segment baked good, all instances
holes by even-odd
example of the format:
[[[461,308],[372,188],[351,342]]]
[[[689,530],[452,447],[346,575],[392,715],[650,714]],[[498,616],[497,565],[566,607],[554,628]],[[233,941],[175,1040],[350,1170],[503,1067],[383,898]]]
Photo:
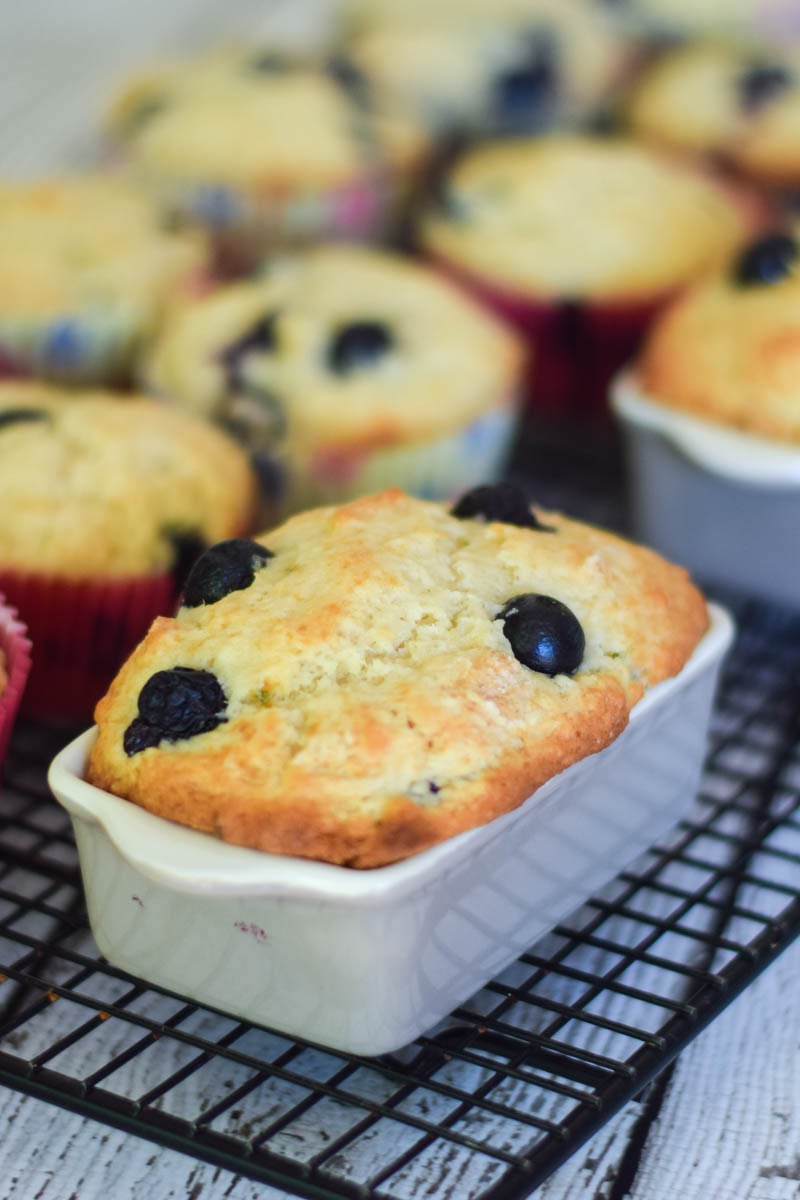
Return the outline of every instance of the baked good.
[[[462,5],[427,6],[422,13],[406,12],[406,5],[394,6],[389,16],[378,9],[364,19],[344,47],[348,59],[360,73],[376,106],[383,111],[409,114],[434,133],[468,133],[529,132],[592,113],[619,81],[630,58],[629,44],[611,25],[604,7],[581,0],[528,0],[527,4],[484,6],[482,11],[462,12]]]
[[[715,156],[761,184],[792,185],[800,183],[800,51],[787,47],[759,48],[751,44],[729,44],[709,42],[679,46],[658,59],[643,76],[626,103],[626,119],[634,134],[676,149]]]
[[[458,160],[444,182],[439,199],[422,220],[421,245],[445,269],[536,339],[537,351],[530,389],[534,406],[585,414],[603,411],[608,379],[633,352],[654,312],[672,293],[725,260],[745,237],[750,214],[708,174],[629,139],[562,134],[545,138],[505,141],[479,147]]]
[[[637,33],[664,39],[690,38],[699,36],[734,37],[750,40],[768,39],[778,41],[797,35],[796,16],[793,9],[793,0],[738,0],[610,0],[609,7],[613,6],[616,16],[622,25]]]
[[[157,621],[97,707],[98,736],[88,764],[88,781],[159,814],[239,844],[358,867],[376,866],[402,858],[515,807],[549,777],[616,738],[645,689],[679,671],[708,625],[705,603],[684,572],[646,550],[557,514],[532,510],[518,489],[506,485],[469,492],[452,510],[390,490],[340,506],[304,512],[254,543],[232,543],[210,550],[190,575],[178,616]]]
[[[725,425],[789,443],[800,444],[800,396],[797,385],[800,374],[800,244],[790,233],[779,231],[764,234],[746,247],[725,272],[693,289],[663,313],[650,332],[636,367],[637,384],[642,393],[656,402]]]
[[[40,180],[0,182],[0,374],[33,375],[74,384],[119,383],[127,378],[134,354],[156,320],[165,299],[195,285],[206,264],[206,247],[198,235],[168,230],[152,202],[119,177],[95,175],[77,175]]]
[[[187,567],[207,544],[251,529],[256,504],[256,483],[246,455],[229,437],[202,421],[143,398],[102,393],[64,391],[33,382],[0,384],[0,589],[25,617],[35,646],[34,665],[25,705],[40,715],[84,715],[104,689],[119,664],[158,613],[172,611]]]
[[[520,343],[512,333],[431,268],[396,254],[357,246],[323,245],[303,254],[272,261],[261,278],[235,284],[179,306],[169,314],[142,370],[147,387],[170,402],[234,426],[248,443],[270,457],[277,504],[285,510],[339,500],[389,485],[444,498],[496,473],[507,450],[514,423],[522,360]]]
[[[372,237],[383,229],[399,190],[423,163],[427,149],[427,135],[405,120],[372,114],[345,64],[307,62],[254,45],[222,48],[190,60],[156,64],[128,82],[112,104],[107,120],[108,134],[124,153],[135,175],[166,209],[203,224],[222,248],[249,258],[275,244],[295,243],[322,236]]]

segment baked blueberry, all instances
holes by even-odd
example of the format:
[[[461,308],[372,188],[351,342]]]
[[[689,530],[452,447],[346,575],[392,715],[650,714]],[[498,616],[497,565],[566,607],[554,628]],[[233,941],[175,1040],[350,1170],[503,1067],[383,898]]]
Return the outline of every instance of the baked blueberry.
[[[557,95],[559,74],[557,48],[552,36],[545,32],[537,32],[526,38],[526,51],[523,58],[515,64],[496,76],[492,84],[492,106],[498,123],[510,130],[527,130],[540,124],[550,113]]]
[[[737,89],[740,105],[748,113],[756,112],[792,86],[794,82],[792,72],[785,66],[775,63],[762,62],[751,65],[737,79]]]
[[[276,330],[278,313],[272,312],[261,317],[238,338],[223,349],[219,355],[219,359],[225,371],[226,386],[228,390],[234,392],[242,390],[244,386],[243,367],[246,358],[253,354],[264,354],[274,352],[277,343]]]
[[[273,555],[267,548],[251,540],[237,538],[219,542],[207,549],[195,563],[185,582],[183,597],[183,607],[192,608],[217,602],[232,592],[245,589],[253,583],[256,572],[262,569]]]
[[[394,346],[394,339],[389,329],[383,323],[370,321],[360,321],[347,324],[336,331],[328,350],[328,365],[336,374],[345,375],[372,367],[384,357]]]
[[[515,484],[504,482],[495,484],[479,486],[465,493],[454,506],[451,511],[452,515],[460,519],[482,519],[489,522],[498,522],[546,532],[555,532],[550,528],[541,524],[533,513],[523,490]]]
[[[131,756],[163,740],[174,742],[209,732],[228,719],[224,714],[227,698],[215,675],[208,671],[184,667],[176,667],[155,673],[142,688],[138,700],[139,717],[126,728],[123,743],[127,755]]]
[[[765,235],[749,245],[740,255],[734,267],[733,278],[736,283],[742,286],[752,286],[769,285],[779,282],[791,274],[795,268],[800,252],[797,241],[790,235],[780,232],[773,232]]]
[[[267,50],[258,53],[249,58],[246,63],[247,70],[257,73],[270,74],[282,74],[292,69],[293,65],[289,58],[273,50]]]
[[[328,75],[357,106],[365,106],[370,102],[370,89],[368,81],[365,75],[348,56],[341,54],[330,56],[325,65]]]
[[[22,407],[0,410],[0,430],[16,424],[40,422],[50,421],[50,413],[43,409],[29,408]]]
[[[516,596],[506,604],[496,618],[503,621],[504,632],[518,661],[533,670],[551,676],[562,674],[572,675],[582,663],[585,647],[585,637],[580,623],[569,608],[553,597],[531,593]]]
[[[141,129],[155,117],[164,112],[169,106],[170,101],[165,94],[153,94],[144,98],[132,107],[123,118],[121,133],[125,137],[138,134]]]

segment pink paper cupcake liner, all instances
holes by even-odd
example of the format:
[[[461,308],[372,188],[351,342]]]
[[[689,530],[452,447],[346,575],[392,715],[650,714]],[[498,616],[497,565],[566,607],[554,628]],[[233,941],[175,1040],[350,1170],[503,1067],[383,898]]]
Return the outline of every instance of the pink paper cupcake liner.
[[[604,302],[580,302],[535,300],[491,284],[439,258],[436,263],[447,275],[520,332],[530,345],[531,355],[523,392],[527,409],[547,415],[596,419],[609,418],[608,391],[612,379],[623,365],[633,357],[656,314],[675,294],[670,292],[643,300]]]
[[[96,579],[76,580],[0,568],[0,589],[24,617],[33,646],[32,666],[21,709],[23,715],[43,721],[66,723],[90,720],[97,700],[103,695],[121,664],[144,635],[155,617],[173,612],[178,599],[178,588],[171,573],[104,581]]]
[[[12,728],[17,715],[31,668],[31,646],[25,625],[18,619],[15,609],[8,607],[0,594],[0,649],[3,653],[7,678],[5,687],[0,694],[0,773],[4,760]]]

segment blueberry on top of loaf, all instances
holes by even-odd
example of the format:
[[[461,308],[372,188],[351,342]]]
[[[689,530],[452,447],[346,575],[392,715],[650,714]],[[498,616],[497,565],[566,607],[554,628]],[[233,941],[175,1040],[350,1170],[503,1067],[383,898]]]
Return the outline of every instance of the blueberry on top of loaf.
[[[87,772],[91,782],[159,814],[240,845],[364,868],[390,863],[514,808],[554,773],[611,742],[626,725],[630,709],[648,687],[679,671],[707,627],[706,605],[684,571],[645,549],[552,512],[541,516],[553,532],[467,515],[390,490],[339,506],[306,511],[254,541],[270,554],[245,553],[251,581],[157,620],[96,709],[99,731]]]
[[[73,578],[137,576],[184,566],[210,543],[250,530],[256,508],[256,481],[246,454],[230,437],[203,421],[143,397],[101,391],[69,389],[26,382],[0,383],[0,565],[16,570],[42,572]]]

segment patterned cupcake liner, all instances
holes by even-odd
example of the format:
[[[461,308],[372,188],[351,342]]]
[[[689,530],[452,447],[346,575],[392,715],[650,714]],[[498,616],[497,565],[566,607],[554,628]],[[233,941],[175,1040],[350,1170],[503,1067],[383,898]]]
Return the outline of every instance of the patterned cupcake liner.
[[[291,189],[276,190],[236,188],[224,185],[148,179],[143,181],[164,210],[205,229],[216,250],[218,272],[224,276],[238,273],[258,263],[265,253],[276,247],[300,245],[319,239],[373,242],[382,237],[389,225],[396,202],[395,186],[386,176],[373,173],[355,178],[334,189]]]
[[[92,314],[72,313],[42,319],[0,318],[0,378],[22,378],[31,376],[69,385],[99,385],[125,382],[142,333],[141,324],[131,315],[115,317],[101,313]]]
[[[0,773],[3,765],[10,736],[31,668],[31,646],[25,625],[18,619],[16,611],[5,604],[0,594],[0,649],[3,653],[7,678],[5,687],[0,694]]]
[[[0,567],[0,589],[24,617],[33,646],[32,667],[22,706],[22,714],[36,719],[62,723],[90,721],[95,703],[104,693],[120,666],[144,635],[155,617],[173,612],[178,598],[178,587],[171,573],[109,580],[94,579],[76,580]]]
[[[285,502],[287,513],[321,504],[339,503],[389,487],[397,487],[423,499],[447,500],[477,484],[490,481],[498,476],[508,455],[516,424],[516,403],[485,413],[457,432],[424,441],[364,451],[352,451],[320,447],[303,468],[291,467]]]

